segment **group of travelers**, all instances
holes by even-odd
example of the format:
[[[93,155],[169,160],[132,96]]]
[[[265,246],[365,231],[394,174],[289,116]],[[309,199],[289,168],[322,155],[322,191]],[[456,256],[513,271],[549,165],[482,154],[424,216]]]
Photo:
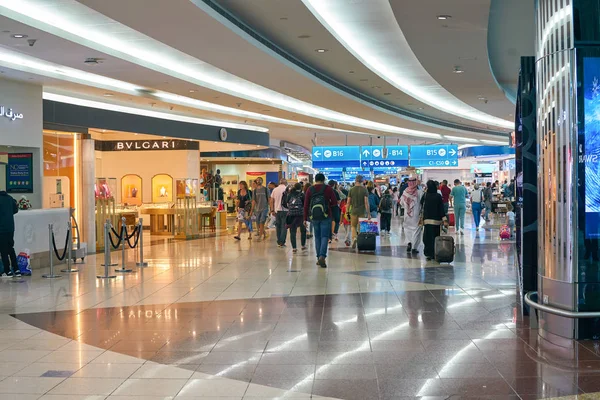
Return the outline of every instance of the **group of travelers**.
[[[476,229],[480,228],[481,216],[488,222],[494,188],[491,183],[484,184],[482,189],[477,183],[467,189],[457,178],[451,189],[445,179],[442,183],[431,180],[424,186],[413,176],[404,179],[398,187],[377,186],[371,181],[365,181],[361,175],[357,175],[354,183],[349,190],[332,180],[326,183],[324,175],[320,173],[315,176],[315,183],[297,183],[288,186],[287,179],[281,179],[278,186],[271,182],[268,187],[263,186],[263,179],[259,177],[249,185],[244,181],[240,182],[237,198],[238,220],[238,233],[234,238],[240,241],[243,226],[247,228],[249,241],[251,241],[255,223],[259,242],[267,238],[265,226],[270,214],[274,221],[278,248],[285,248],[289,231],[293,254],[298,252],[297,234],[300,230],[300,250],[307,251],[307,240],[314,235],[317,265],[327,268],[326,259],[329,244],[339,240],[340,227],[344,228],[344,242],[346,246],[356,248],[359,231],[359,220],[364,217],[370,220],[379,218],[381,238],[390,236],[393,215],[402,217],[402,226],[407,242],[407,252],[417,254],[422,243],[426,258],[433,259],[435,238],[441,235],[442,230],[447,231],[449,224],[449,209],[453,206],[457,235],[464,235],[467,200],[470,199]],[[506,197],[510,197],[509,186],[506,181],[502,189]],[[508,223],[514,224],[514,213],[510,210]]]

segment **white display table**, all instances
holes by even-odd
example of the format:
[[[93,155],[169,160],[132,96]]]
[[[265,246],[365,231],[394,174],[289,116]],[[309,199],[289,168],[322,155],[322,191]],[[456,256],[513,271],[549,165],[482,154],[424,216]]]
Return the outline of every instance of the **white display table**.
[[[15,250],[17,254],[24,249],[30,249],[32,267],[46,266],[48,264],[49,234],[48,225],[53,223],[56,246],[61,254],[64,247],[67,231],[67,224],[70,217],[68,208],[60,208],[56,209],[20,210],[15,216]]]

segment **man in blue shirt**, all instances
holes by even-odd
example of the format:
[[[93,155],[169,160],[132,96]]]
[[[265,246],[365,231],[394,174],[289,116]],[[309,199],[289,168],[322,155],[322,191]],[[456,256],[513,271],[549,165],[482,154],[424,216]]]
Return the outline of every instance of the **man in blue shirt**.
[[[468,194],[467,189],[461,184],[460,180],[456,179],[450,195],[453,202],[454,209],[456,222],[456,232],[464,236],[464,226],[466,211],[466,201]]]

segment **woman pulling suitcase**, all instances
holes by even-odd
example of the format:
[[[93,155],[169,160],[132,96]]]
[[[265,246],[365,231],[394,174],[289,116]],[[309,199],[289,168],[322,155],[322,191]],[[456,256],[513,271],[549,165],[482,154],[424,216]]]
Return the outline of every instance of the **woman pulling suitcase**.
[[[440,236],[441,232],[441,225],[448,226],[448,221],[445,212],[442,197],[437,191],[436,183],[431,180],[427,182],[427,191],[424,196],[423,201],[423,220],[424,230],[423,235],[424,249],[424,253],[428,261],[432,259],[437,259],[436,248],[436,238]]]

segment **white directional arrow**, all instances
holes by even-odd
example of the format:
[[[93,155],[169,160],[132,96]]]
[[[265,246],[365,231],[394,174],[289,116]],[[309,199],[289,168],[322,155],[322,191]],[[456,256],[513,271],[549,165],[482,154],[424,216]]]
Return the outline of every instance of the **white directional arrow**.
[[[457,152],[453,149],[450,149],[449,152],[450,156],[452,156],[456,155]]]
[[[366,157],[368,157],[370,154],[370,152],[366,149],[363,151],[363,155]]]
[[[317,150],[317,151],[314,152],[314,156],[318,158],[319,157],[321,156],[321,152]]]

